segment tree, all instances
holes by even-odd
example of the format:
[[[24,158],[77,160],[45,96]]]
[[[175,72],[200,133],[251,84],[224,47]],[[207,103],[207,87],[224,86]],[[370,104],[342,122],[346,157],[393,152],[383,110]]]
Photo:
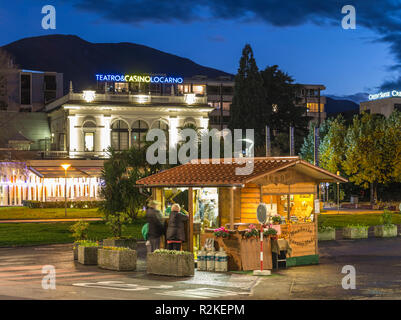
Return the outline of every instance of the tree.
[[[292,77],[280,69],[276,65],[266,67],[261,73],[266,100],[265,112],[269,112],[265,119],[269,119],[269,125],[271,129],[278,133],[275,137],[273,135],[272,146],[278,150],[279,154],[289,153],[289,128],[294,127],[296,132],[295,137],[295,142],[296,148],[301,146],[304,138],[307,134],[310,117],[306,116],[306,108],[298,105],[298,100],[297,93],[300,89],[299,85],[295,85]]]
[[[347,130],[343,117],[340,115],[335,119],[331,119],[324,122],[321,128],[323,135],[319,149],[319,162],[320,166],[329,171],[335,173],[338,171],[342,172],[342,162],[344,161],[347,148],[345,143],[344,143]]]
[[[101,194],[104,199],[101,205],[100,210],[105,214],[105,218],[112,231],[114,237],[121,237],[124,225],[137,218],[138,214],[146,204],[146,200],[151,196],[136,186],[136,181],[142,178],[155,173],[161,168],[161,165],[150,165],[146,160],[146,147],[140,148],[132,148],[129,150],[117,152],[110,148],[108,149],[109,158],[104,164],[102,172],[102,181]]]
[[[355,116],[352,124],[348,129],[345,138],[345,143],[347,147],[342,165],[344,170],[349,177],[350,181],[365,188],[370,187],[370,195],[371,205],[377,202],[377,185],[390,182],[394,173],[392,166],[392,162],[389,158],[387,140],[388,135],[386,134],[387,122],[383,116],[379,115],[372,115],[364,113],[362,116]]]
[[[308,134],[305,138],[304,136],[304,141],[300,149],[300,151],[299,155],[302,159],[311,163],[314,164],[314,153],[315,148],[314,133],[315,124],[311,122],[309,126],[309,130]],[[322,123],[319,129],[319,133],[320,141],[322,141],[323,142],[326,135],[329,130],[331,124],[331,120],[329,119]],[[320,151],[319,153],[319,160],[320,158]]]
[[[266,106],[266,98],[265,91],[263,87],[263,81],[256,64],[251,46],[247,43],[242,52],[242,56],[240,60],[240,64],[237,75],[235,77],[235,86],[233,100],[230,109],[231,118],[227,128],[232,130],[237,129],[254,129],[255,139],[255,147],[257,147],[264,144],[264,134],[265,126],[269,121],[271,113],[271,107]]]

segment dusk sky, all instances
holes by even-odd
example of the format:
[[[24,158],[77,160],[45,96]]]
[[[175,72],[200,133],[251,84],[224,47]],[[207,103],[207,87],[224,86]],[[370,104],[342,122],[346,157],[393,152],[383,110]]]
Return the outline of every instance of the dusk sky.
[[[91,42],[131,42],[145,45],[190,59],[200,64],[236,74],[242,48],[247,43],[251,43],[259,69],[276,64],[295,78],[298,83],[324,84],[328,89],[323,94],[341,96],[375,92],[388,88],[401,89],[400,71],[401,67],[401,1],[371,1],[367,0],[355,1],[246,0],[200,0],[195,2],[183,0],[134,0],[130,1],[114,0],[61,0],[57,1],[16,0],[0,2],[0,46],[27,37],[52,34],[73,34]],[[55,6],[57,19],[56,30],[45,30],[41,29],[42,7],[48,4]],[[356,30],[341,28],[342,13],[341,8],[348,3],[356,7]]]

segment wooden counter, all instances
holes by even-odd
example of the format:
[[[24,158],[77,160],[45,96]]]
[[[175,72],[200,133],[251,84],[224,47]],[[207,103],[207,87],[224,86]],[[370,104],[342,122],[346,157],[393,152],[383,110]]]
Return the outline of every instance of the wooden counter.
[[[215,250],[217,251],[222,246],[228,256],[228,271],[251,270],[256,270],[260,269],[260,237],[254,237],[250,239],[243,239],[242,235],[236,231],[231,231],[229,238],[215,237],[212,231],[207,231],[201,235],[201,245],[203,246],[207,238],[213,238],[215,241]],[[270,238],[265,238],[263,246],[264,261],[263,264],[265,270],[272,270],[272,262],[271,243]]]

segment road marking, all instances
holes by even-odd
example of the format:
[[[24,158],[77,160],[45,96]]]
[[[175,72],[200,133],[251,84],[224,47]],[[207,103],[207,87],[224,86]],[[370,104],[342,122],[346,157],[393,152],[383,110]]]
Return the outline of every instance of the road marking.
[[[143,291],[151,289],[169,289],[173,287],[174,286],[165,285],[153,286],[149,286],[134,284],[125,283],[120,281],[101,281],[103,282],[89,283],[76,283],[72,285],[75,286],[84,287],[97,288],[110,289],[114,290],[129,291]]]
[[[237,292],[220,289],[212,288],[198,288],[194,289],[189,289],[173,291],[168,291],[160,293],[155,293],[159,295],[172,296],[182,297],[195,298],[206,299],[210,298],[214,298],[230,296],[245,295],[249,295],[249,292]]]

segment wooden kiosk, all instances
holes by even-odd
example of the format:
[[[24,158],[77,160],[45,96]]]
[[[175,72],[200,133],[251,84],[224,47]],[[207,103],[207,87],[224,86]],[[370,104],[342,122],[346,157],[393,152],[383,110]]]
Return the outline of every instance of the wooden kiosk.
[[[213,238],[216,249],[223,246],[229,257],[229,270],[250,270],[257,269],[259,265],[259,242],[258,238],[248,239],[243,238],[244,231],[252,223],[260,229],[256,217],[256,208],[261,203],[265,203],[275,215],[282,217],[282,223],[277,227],[279,231],[278,238],[284,239],[287,245],[287,266],[318,263],[317,223],[320,206],[318,199],[318,185],[323,182],[344,183],[346,179],[302,160],[298,157],[269,157],[265,158],[215,159],[208,162],[197,160],[155,174],[137,181],[140,186],[153,189],[153,198],[162,202],[162,212],[165,208],[164,189],[188,189],[188,204],[186,209],[189,213],[188,236],[188,251],[198,251],[207,238]],[[272,269],[271,239],[266,238],[264,245],[264,269]],[[214,237],[214,229],[224,225],[229,231],[229,238]],[[246,166],[239,161],[248,161],[247,165],[253,167],[249,174],[239,175],[237,169]],[[204,207],[209,207],[207,219],[202,212]],[[210,212],[215,212],[215,218],[210,218]],[[201,228],[194,229],[194,225],[200,224]]]

